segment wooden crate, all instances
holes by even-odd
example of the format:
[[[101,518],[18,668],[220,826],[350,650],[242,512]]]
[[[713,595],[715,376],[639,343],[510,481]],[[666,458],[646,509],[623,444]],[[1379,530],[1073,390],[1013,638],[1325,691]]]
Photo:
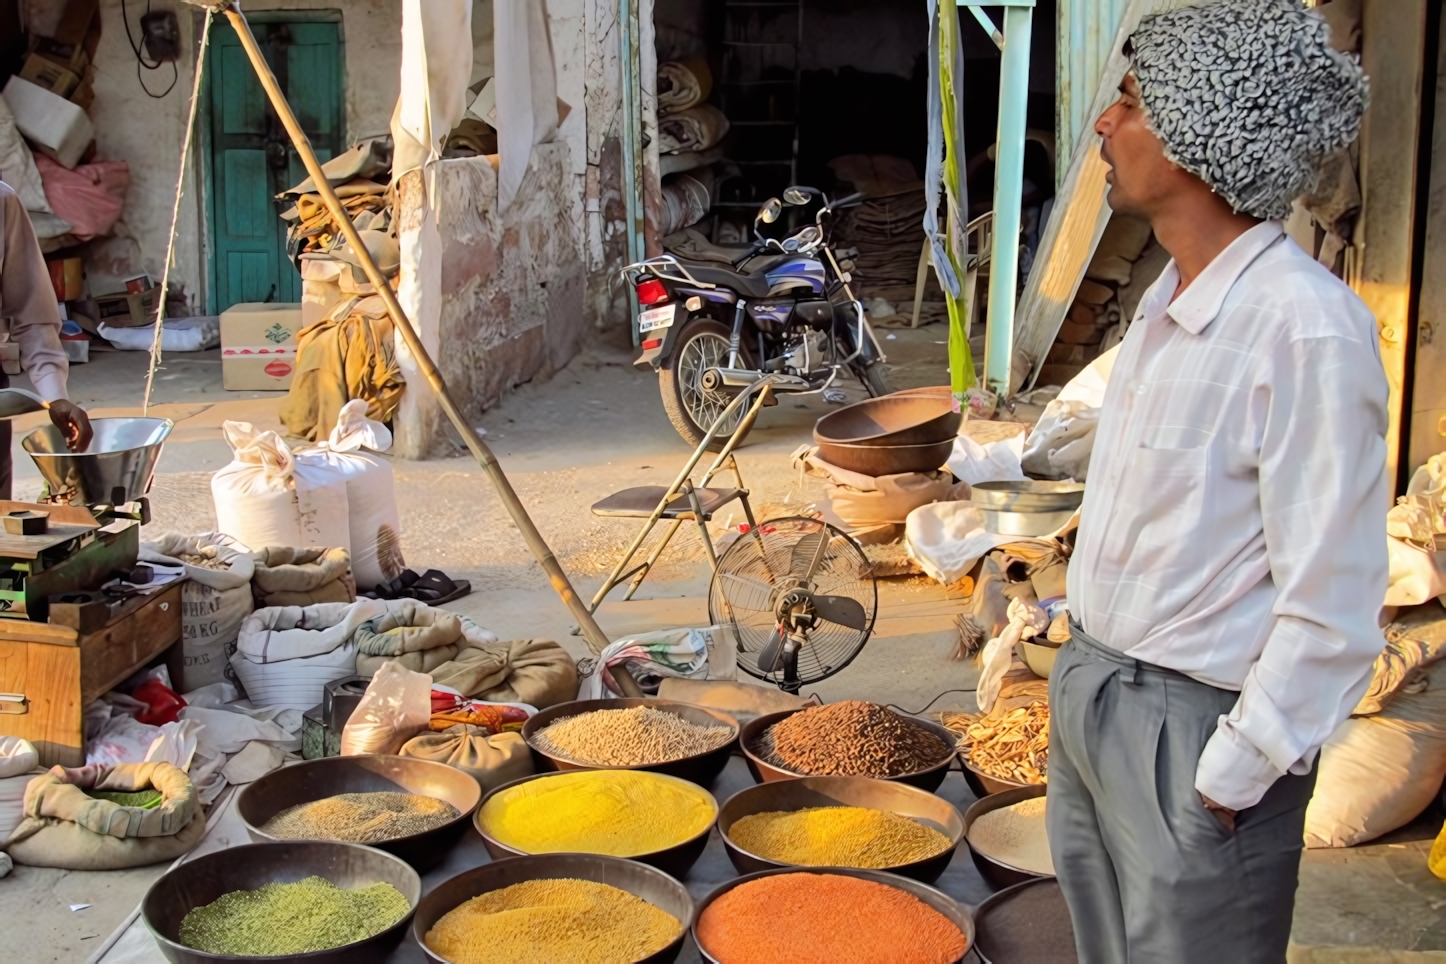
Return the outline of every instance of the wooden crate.
[[[85,760],[82,708],[178,643],[181,637],[181,580],[155,593],[129,600],[102,629],[83,635],[68,627],[20,620],[0,620],[0,694],[18,694],[24,702],[0,701],[0,735],[14,735],[31,741],[39,751],[41,765],[80,766]]]

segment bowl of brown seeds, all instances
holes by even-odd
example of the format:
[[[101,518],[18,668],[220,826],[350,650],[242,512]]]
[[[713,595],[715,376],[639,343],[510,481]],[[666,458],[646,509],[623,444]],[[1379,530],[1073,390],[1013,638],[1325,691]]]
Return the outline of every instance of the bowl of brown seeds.
[[[632,769],[664,773],[706,786],[711,784],[723,769],[738,739],[739,723],[730,715],[694,704],[649,698],[619,698],[575,701],[559,704],[537,713],[525,723],[521,733],[531,748],[539,771],[577,769]]]

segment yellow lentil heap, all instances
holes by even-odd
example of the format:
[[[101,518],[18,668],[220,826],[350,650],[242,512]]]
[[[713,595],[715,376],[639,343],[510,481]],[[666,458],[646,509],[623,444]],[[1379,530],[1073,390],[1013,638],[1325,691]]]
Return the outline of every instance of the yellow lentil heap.
[[[475,897],[442,916],[425,936],[425,944],[434,953],[455,964],[630,964],[665,948],[684,927],[677,918],[623,890],[595,882],[572,879],[547,879],[524,882]]]
[[[719,749],[733,739],[733,728],[721,725],[698,725],[672,713],[646,706],[625,709],[594,711],[557,720],[536,734],[533,741],[545,752],[591,766],[638,766],[669,762]]]
[[[561,852],[580,852],[631,857],[667,849],[706,831],[718,812],[711,794],[684,780],[645,771],[578,771],[535,779],[491,796],[480,811],[479,820],[482,830],[503,844],[529,854]]]
[[[871,869],[894,867],[933,857],[950,849],[950,840],[945,835],[906,816],[869,808],[829,807],[786,812],[763,812],[742,817],[727,832],[733,843],[752,854],[774,862],[806,866],[836,866]]]

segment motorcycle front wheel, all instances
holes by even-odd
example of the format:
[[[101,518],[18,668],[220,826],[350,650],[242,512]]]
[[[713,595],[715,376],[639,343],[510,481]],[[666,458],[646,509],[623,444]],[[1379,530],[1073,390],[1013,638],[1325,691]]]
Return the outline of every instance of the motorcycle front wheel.
[[[715,320],[700,317],[689,320],[678,334],[678,340],[671,358],[659,371],[659,388],[664,408],[677,433],[695,449],[732,399],[726,393],[703,389],[702,378],[706,370],[727,365],[731,331],[727,326]],[[708,446],[709,451],[720,451],[746,415],[747,406],[743,405],[732,414]]]

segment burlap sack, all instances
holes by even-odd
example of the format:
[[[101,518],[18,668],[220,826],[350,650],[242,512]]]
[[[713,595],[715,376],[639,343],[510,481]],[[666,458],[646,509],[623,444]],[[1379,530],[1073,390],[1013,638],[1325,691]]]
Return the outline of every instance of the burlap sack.
[[[463,635],[461,617],[456,613],[441,609],[436,609],[415,600],[397,600],[385,614],[367,621],[357,628],[351,637],[358,645],[359,654],[389,657],[418,652],[457,644]]]
[[[434,683],[448,686],[467,696],[493,702],[516,702],[527,703],[540,709],[576,698],[578,683],[576,664],[563,648],[553,641],[528,639],[484,644],[463,649],[454,660],[435,668],[431,673]]]
[[[355,584],[351,577],[350,556],[345,548],[337,548],[268,546],[254,553],[255,571],[252,582],[258,606],[306,606],[329,602],[353,602],[356,597]]]
[[[410,652],[397,656],[370,656],[358,654],[356,661],[356,675],[370,677],[374,676],[384,663],[394,661],[414,672],[431,674],[440,666],[455,660],[461,650],[456,644],[426,650]]]
[[[426,733],[413,738],[401,748],[399,755],[445,763],[473,776],[481,786],[484,793],[513,780],[532,775],[535,771],[530,750],[519,732],[506,732],[493,736],[483,727],[458,723],[441,732]]]
[[[9,837],[6,848],[13,860],[21,864],[77,870],[123,869],[169,860],[189,851],[204,835],[205,819],[199,810],[194,786],[185,772],[167,762],[69,768],[57,767],[29,782],[24,795],[24,819]],[[85,789],[133,792],[152,788],[162,792],[162,803],[154,809],[127,807],[86,795]]]

